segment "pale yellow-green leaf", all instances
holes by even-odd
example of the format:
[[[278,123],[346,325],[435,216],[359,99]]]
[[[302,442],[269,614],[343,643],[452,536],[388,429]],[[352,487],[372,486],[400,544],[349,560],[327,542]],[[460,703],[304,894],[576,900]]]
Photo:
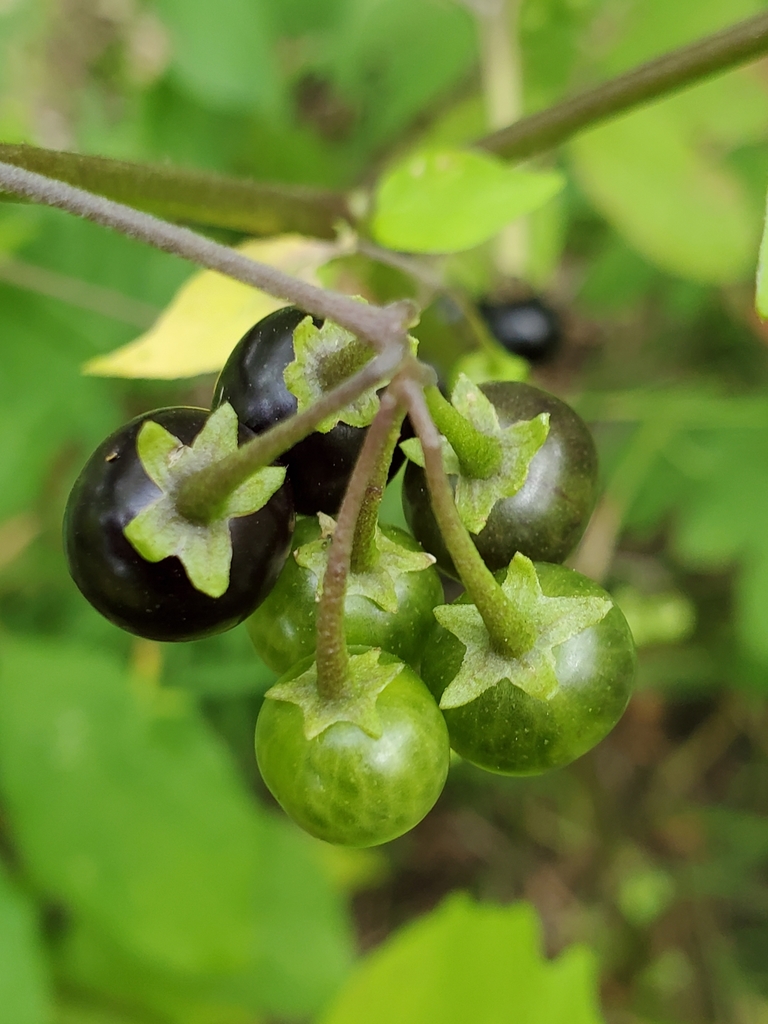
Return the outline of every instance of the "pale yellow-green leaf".
[[[676,106],[665,103],[645,108],[581,135],[570,145],[575,176],[596,207],[639,253],[666,272],[706,284],[729,284],[745,279],[755,262],[759,229],[754,209],[739,177],[711,152],[706,141],[696,137]]]
[[[94,358],[84,365],[84,373],[104,376],[171,379],[188,377],[219,371],[243,334],[268,314],[286,305],[284,301],[213,271],[205,270],[195,274],[185,283],[151,329],[135,340],[107,355]],[[344,245],[291,234],[265,240],[249,240],[238,247],[238,251],[255,260],[268,264],[316,285],[318,269],[341,252]]]

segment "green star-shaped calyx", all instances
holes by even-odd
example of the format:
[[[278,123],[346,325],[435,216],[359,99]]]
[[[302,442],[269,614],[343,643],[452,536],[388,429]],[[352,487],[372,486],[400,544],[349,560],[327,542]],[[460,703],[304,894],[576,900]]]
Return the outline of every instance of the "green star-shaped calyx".
[[[454,408],[480,432],[497,440],[501,450],[501,462],[498,470],[490,476],[482,478],[465,475],[453,447],[445,440],[443,451],[443,462],[446,473],[457,477],[455,500],[461,520],[470,532],[477,534],[483,529],[496,502],[515,495],[525,483],[531,461],[547,439],[549,428],[549,413],[542,413],[530,420],[519,421],[506,428],[500,426],[495,408],[479,388],[465,374],[460,374],[451,397]],[[409,459],[424,468],[423,453],[418,439],[411,439],[401,444],[401,448]]]
[[[426,552],[409,550],[389,539],[377,525],[374,541],[378,555],[374,565],[366,572],[349,572],[347,579],[347,595],[366,597],[384,610],[394,614],[398,609],[398,601],[395,584],[401,573],[422,571],[435,563],[435,558]],[[322,591],[322,582],[327,564],[331,537],[336,524],[332,518],[320,513],[318,517],[321,527],[321,538],[304,545],[294,552],[297,563],[312,572],[317,578],[316,600],[320,598]]]
[[[283,376],[287,388],[297,399],[299,412],[311,406],[321,397],[344,379],[362,368],[375,354],[373,348],[358,339],[350,332],[331,321],[326,320],[321,328],[317,328],[310,317],[306,317],[294,330],[294,360],[285,368]],[[341,421],[355,427],[366,427],[372,422],[379,405],[376,388],[371,387],[352,403],[324,420],[318,425],[317,430],[325,434]]]
[[[361,369],[376,354],[372,347],[336,323],[326,320],[320,329],[314,325],[312,318],[308,316],[294,330],[294,359],[285,369],[283,375],[287,389],[296,397],[299,412],[304,411],[345,379]],[[315,429],[326,434],[341,421],[356,428],[369,426],[380,406],[377,391],[386,381],[382,383],[368,389],[360,397],[338,412],[328,416]],[[415,355],[418,342],[409,335],[410,350]]]
[[[479,612],[474,604],[456,604],[439,606],[433,610],[438,622],[457,637],[466,648],[460,670],[443,693],[440,705],[443,709],[462,707],[505,678],[536,699],[547,700],[557,692],[559,684],[556,676],[554,648],[601,621],[613,606],[609,599],[597,597],[548,597],[543,594],[535,567],[530,560],[518,552],[510,564],[502,588],[505,595],[525,617],[535,635],[535,640],[531,648],[515,658],[508,657],[495,649]]]
[[[284,482],[285,468],[267,467],[259,470],[227,497],[215,519],[207,525],[194,524],[180,515],[176,506],[175,496],[181,484],[190,474],[200,470],[237,450],[238,416],[226,402],[211,415],[191,446],[187,446],[158,423],[148,420],[142,425],[137,438],[138,456],[147,474],[161,491],[160,497],[142,510],[124,529],[124,535],[140,555],[149,562],[158,562],[169,556],[179,557],[192,586],[213,598],[221,597],[229,588],[232,547],[229,526],[229,519],[252,514],[262,508]]]
[[[310,741],[335,723],[347,722],[357,726],[374,739],[381,738],[382,728],[376,705],[379,695],[399,674],[404,666],[401,662],[379,664],[381,649],[373,648],[361,654],[349,656],[347,677],[339,697],[331,699],[321,696],[317,687],[317,666],[314,662],[309,669],[294,679],[276,684],[265,694],[268,699],[285,701],[297,705],[303,713],[305,737]]]

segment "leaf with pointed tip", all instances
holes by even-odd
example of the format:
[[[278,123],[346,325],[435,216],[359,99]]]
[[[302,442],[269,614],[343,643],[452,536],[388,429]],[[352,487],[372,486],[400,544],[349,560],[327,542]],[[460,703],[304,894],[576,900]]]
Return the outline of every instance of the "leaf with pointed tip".
[[[379,243],[394,249],[426,253],[448,253],[469,249],[491,238],[508,223],[542,206],[562,189],[565,180],[558,172],[525,170],[510,166],[498,157],[472,150],[444,149],[410,155],[387,172],[380,181],[376,192],[373,231]]]
[[[348,672],[340,697],[329,699],[320,695],[317,686],[317,664],[313,663],[309,669],[294,679],[278,683],[267,692],[266,698],[294,703],[301,709],[304,719],[304,734],[308,740],[315,738],[332,725],[341,722],[348,722],[357,726],[374,739],[380,738],[382,734],[381,722],[376,707],[379,695],[399,674],[404,666],[401,662],[379,665],[380,649],[372,648],[362,654],[349,656]]]
[[[500,654],[494,647],[478,610],[474,604],[441,605],[433,611],[440,625],[456,636],[467,649],[458,673],[444,691],[440,704],[443,709],[459,707],[469,703],[505,678],[534,698],[546,701],[556,693],[559,685],[555,668],[554,648],[602,620],[612,607],[610,599],[595,597],[548,597],[543,594],[535,568],[530,560],[518,552],[509,566],[501,589],[531,626],[535,636],[534,644],[516,659]]]
[[[115,377],[173,379],[189,377],[220,370],[237,341],[259,320],[286,305],[285,301],[214,271],[205,269],[190,277],[152,327],[138,338],[110,353],[90,360],[83,368],[86,374]],[[345,251],[346,241],[331,243],[294,235],[285,235],[274,238],[247,241],[234,250],[314,284],[320,284],[317,272],[321,266]]]

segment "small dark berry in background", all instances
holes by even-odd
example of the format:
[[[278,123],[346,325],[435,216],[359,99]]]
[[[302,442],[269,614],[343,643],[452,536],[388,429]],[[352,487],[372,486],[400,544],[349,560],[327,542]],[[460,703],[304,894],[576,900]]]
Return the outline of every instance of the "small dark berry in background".
[[[560,347],[561,333],[559,318],[553,309],[536,297],[528,299],[502,302],[480,302],[478,308],[490,331],[499,343],[508,351],[535,363],[542,363],[552,359]]]

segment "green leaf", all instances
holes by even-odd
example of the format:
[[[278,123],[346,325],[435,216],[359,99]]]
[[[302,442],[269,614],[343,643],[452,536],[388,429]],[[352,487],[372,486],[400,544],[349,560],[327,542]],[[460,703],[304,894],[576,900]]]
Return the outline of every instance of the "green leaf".
[[[84,649],[41,641],[25,644],[4,639],[0,651],[0,789],[19,849],[30,874],[43,893],[68,906],[138,956],[170,969],[213,973],[240,970],[250,961],[257,933],[254,909],[258,871],[259,828],[251,804],[222,749],[178,691],[157,691],[156,695],[132,689],[118,662]]]
[[[399,610],[395,584],[401,573],[421,571],[435,564],[436,559],[426,552],[409,550],[389,539],[377,525],[375,532],[375,544],[378,555],[376,563],[363,573],[350,571],[347,578],[347,596],[362,596],[372,601],[384,610],[394,614]],[[322,537],[300,547],[294,553],[297,563],[314,574],[318,582],[316,594],[318,601],[322,593],[322,583],[327,565],[330,546],[330,539],[337,525],[333,519],[320,512],[318,516],[322,529]]]
[[[136,515],[124,528],[124,535],[143,558],[150,562],[157,562],[174,555],[180,560],[191,583],[198,590],[214,598],[221,597],[229,588],[232,550],[229,522],[231,518],[250,515],[262,508],[283,483],[286,469],[277,467],[266,467],[256,472],[228,496],[216,518],[205,525],[195,524],[184,518],[177,510],[175,495],[182,481],[192,474],[237,451],[238,419],[231,406],[227,402],[212,413],[189,448],[154,421],[144,422],[136,439],[139,457],[147,474],[162,492],[161,496]]]
[[[112,390],[103,383],[81,378],[79,364],[85,353],[82,335],[73,324],[61,317],[51,303],[0,286],[0,305],[3,311],[2,332],[2,368],[0,372],[0,520],[26,508],[33,502],[61,446],[71,445],[82,451],[92,450],[120,421]]]
[[[691,127],[669,104],[658,104],[619,118],[580,136],[570,145],[576,177],[598,209],[644,257],[664,271],[704,283],[723,284],[741,280],[753,265],[757,239],[754,211],[745,189],[736,175],[710,154],[700,138],[691,135]]]
[[[174,45],[172,67],[180,82],[201,102],[231,109],[258,109],[273,115],[284,112],[285,99],[271,24],[263,5],[244,0],[220,0],[215,6],[203,0],[160,0],[158,7],[171,33]]]
[[[329,883],[329,872],[324,865],[326,850],[282,818],[269,815],[261,820],[256,897],[253,912],[259,935],[246,970],[220,975],[171,971],[156,963],[137,957],[90,924],[76,923],[61,943],[56,962],[58,972],[69,988],[87,992],[109,1003],[118,1002],[150,1019],[179,1024],[248,1024],[263,1013],[283,1018],[304,1017],[314,1012],[334,994],[348,971],[352,957],[351,937],[343,903]]]
[[[541,934],[534,909],[526,903],[503,907],[476,903],[464,894],[449,897],[437,910],[404,928],[362,961],[339,996],[321,1020],[321,1024],[424,1024],[428,1021],[443,1024],[492,1024],[515,1021],[540,1024],[602,1024],[598,1003],[596,969],[593,954],[584,946],[572,946],[553,961],[546,960],[541,951]]]
[[[530,374],[530,363],[524,358],[507,352],[499,346],[498,352],[484,349],[474,351],[463,356],[453,365],[451,384],[455,383],[459,375],[463,374],[477,385],[490,381],[526,381]]]
[[[49,986],[42,942],[38,932],[36,910],[13,884],[0,863],[0,1024],[49,1024],[51,1012]]]
[[[397,676],[403,668],[403,662],[379,664],[380,650],[373,647],[362,654],[350,656],[347,676],[340,696],[331,700],[320,695],[317,685],[317,664],[313,663],[305,672],[285,682],[279,682],[267,692],[266,698],[293,703],[301,709],[304,717],[304,734],[309,741],[337,722],[350,722],[377,740],[382,734],[381,725],[376,706],[379,695]]]
[[[258,321],[285,305],[284,301],[212,270],[203,270],[191,275],[152,327],[134,340],[112,352],[89,360],[83,368],[85,373],[103,376],[172,379],[194,376],[219,370],[240,338]],[[261,240],[244,242],[236,251],[255,260],[271,265],[314,284],[320,284],[317,274],[319,267],[341,253],[342,246],[291,235]]]
[[[319,45],[316,68],[325,77],[329,77],[341,95],[358,114],[355,134],[367,153],[381,152],[383,146],[412,124],[422,111],[433,109],[442,97],[452,99],[451,91],[471,73],[477,59],[476,27],[469,11],[437,0],[357,0],[345,3],[327,40],[325,52]]]
[[[475,604],[440,605],[434,611],[437,621],[460,640],[466,649],[459,672],[444,691],[440,703],[443,710],[466,705],[505,678],[534,698],[545,700],[556,694],[559,685],[555,669],[554,647],[601,621],[612,607],[611,601],[603,598],[546,597],[542,592],[534,564],[518,552],[509,566],[502,587],[505,594],[525,618],[535,638],[532,646],[515,659],[498,653],[493,644]]]
[[[473,247],[489,239],[511,221],[540,207],[560,191],[564,183],[562,176],[555,172],[526,171],[508,166],[505,162],[488,154],[467,150],[439,150],[411,155],[384,175],[377,188],[372,231],[380,243],[398,250],[429,253],[456,252]]]

